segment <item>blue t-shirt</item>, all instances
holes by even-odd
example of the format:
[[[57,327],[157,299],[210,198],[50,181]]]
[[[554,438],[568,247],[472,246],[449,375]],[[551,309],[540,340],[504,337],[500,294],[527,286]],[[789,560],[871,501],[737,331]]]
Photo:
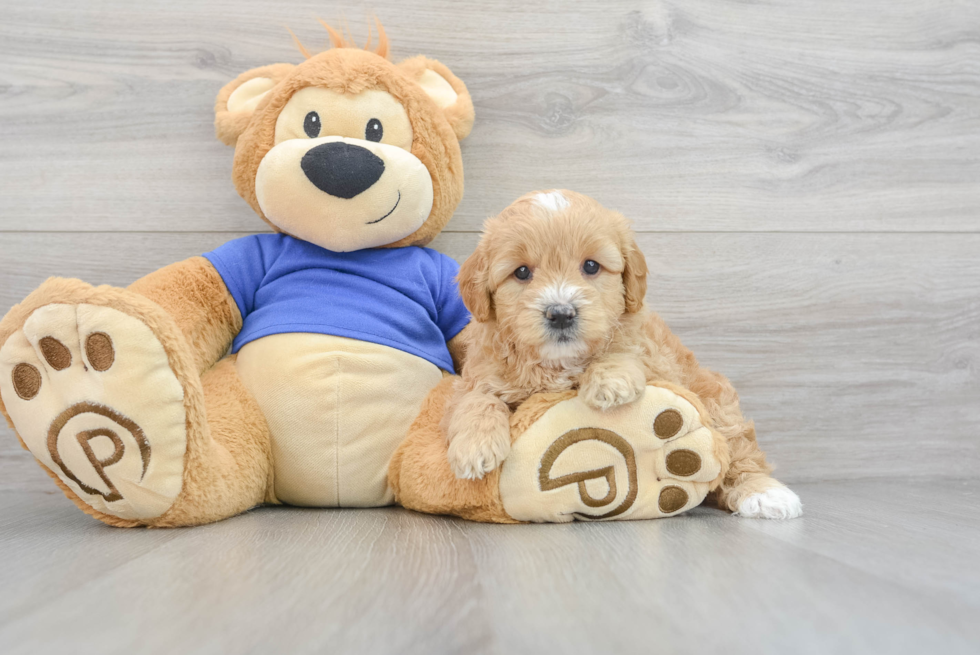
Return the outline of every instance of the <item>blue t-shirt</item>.
[[[446,344],[466,326],[470,317],[460,297],[455,279],[459,267],[454,260],[431,249],[418,247],[374,249],[337,253],[283,234],[262,234],[235,239],[204,255],[218,271],[244,318],[242,330],[234,340],[232,352],[259,338],[273,334],[297,332],[316,333],[347,337],[389,346],[420,357],[452,373],[453,365]]]

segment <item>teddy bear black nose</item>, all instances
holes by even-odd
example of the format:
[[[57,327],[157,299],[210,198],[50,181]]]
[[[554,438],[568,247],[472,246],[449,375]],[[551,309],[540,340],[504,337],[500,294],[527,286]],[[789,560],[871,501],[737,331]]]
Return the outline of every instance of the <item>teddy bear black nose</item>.
[[[366,148],[342,142],[331,142],[311,148],[301,159],[301,167],[308,179],[319,189],[330,195],[346,199],[351,199],[371,187],[382,175],[385,167],[384,161]]]

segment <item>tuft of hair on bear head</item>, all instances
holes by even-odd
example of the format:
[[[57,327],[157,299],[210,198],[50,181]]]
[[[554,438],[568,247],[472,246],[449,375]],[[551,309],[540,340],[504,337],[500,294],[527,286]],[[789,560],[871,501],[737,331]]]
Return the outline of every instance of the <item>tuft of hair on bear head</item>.
[[[317,18],[318,22],[327,30],[332,48],[359,48],[349,27],[345,22],[344,30],[338,31],[322,19]],[[378,44],[373,50],[371,49],[373,36],[370,24],[368,26],[368,38],[362,49],[387,59],[390,51],[389,41],[379,18],[373,17],[378,33]],[[286,27],[292,37],[295,44],[305,59],[310,59],[314,54],[303,44],[292,30]],[[346,30],[347,36],[343,35]]]

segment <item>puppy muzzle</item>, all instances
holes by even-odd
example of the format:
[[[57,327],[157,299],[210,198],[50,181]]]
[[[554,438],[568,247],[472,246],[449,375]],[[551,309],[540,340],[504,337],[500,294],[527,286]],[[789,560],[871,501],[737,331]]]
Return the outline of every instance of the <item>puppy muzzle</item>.
[[[550,305],[544,309],[543,314],[546,326],[549,332],[560,339],[563,338],[571,338],[577,326],[578,318],[578,313],[576,308],[570,304],[558,304],[554,305]]]

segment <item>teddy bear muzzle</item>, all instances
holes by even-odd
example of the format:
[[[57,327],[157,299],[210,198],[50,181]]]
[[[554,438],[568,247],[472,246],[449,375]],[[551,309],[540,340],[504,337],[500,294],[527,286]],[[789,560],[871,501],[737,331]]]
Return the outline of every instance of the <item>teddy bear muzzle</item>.
[[[277,144],[263,158],[256,172],[255,185],[256,197],[265,217],[282,231],[335,252],[345,252],[387,245],[413,233],[426,221],[433,207],[433,183],[430,173],[422,162],[410,152],[398,146],[347,137],[330,136],[310,139],[288,139]]]

